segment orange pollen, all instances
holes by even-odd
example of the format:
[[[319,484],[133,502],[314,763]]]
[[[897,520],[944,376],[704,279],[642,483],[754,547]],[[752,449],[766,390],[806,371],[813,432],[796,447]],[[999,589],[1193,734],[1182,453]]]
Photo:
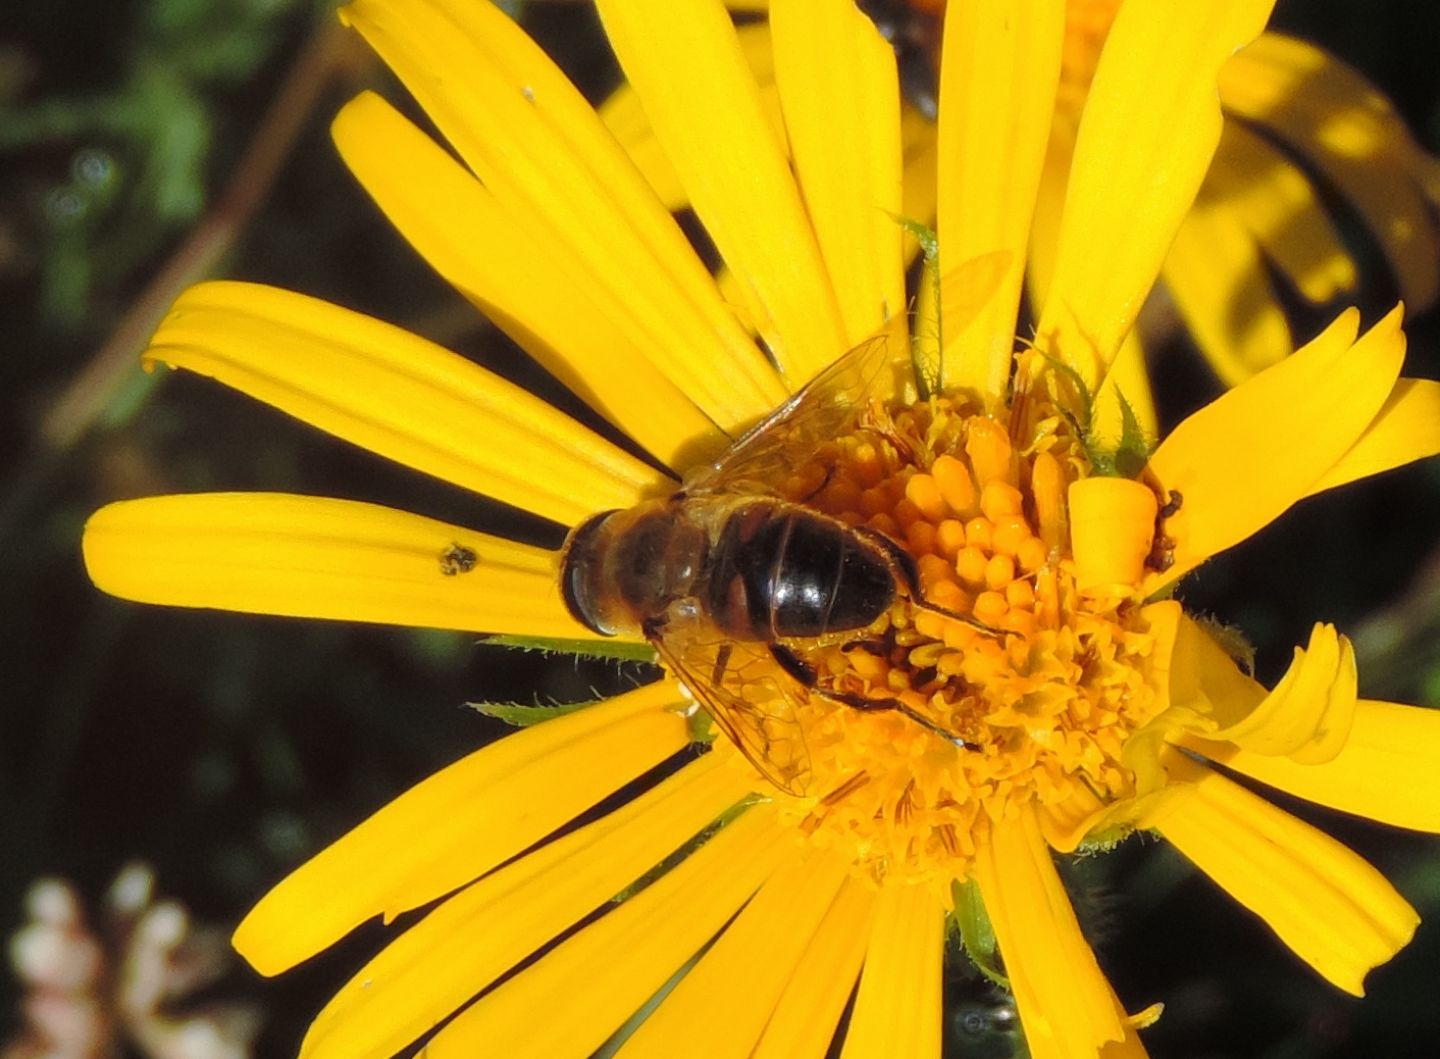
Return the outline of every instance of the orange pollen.
[[[1134,794],[1133,776],[1119,758],[1126,739],[1164,705],[1147,674],[1153,644],[1135,599],[1112,593],[1098,597],[1078,591],[1068,528],[1067,488],[1090,471],[1078,442],[1063,429],[1038,430],[1024,445],[1012,440],[1011,425],[949,396],[892,409],[873,403],[852,435],[836,439],[791,478],[790,497],[852,525],[868,527],[893,539],[914,558],[919,593],[901,584],[889,611],[868,628],[793,646],[818,676],[817,689],[832,695],[810,694],[800,717],[813,775],[804,797],[778,799],[812,841],[836,846],[869,874],[945,879],[964,878],[980,832],[1024,802],[1063,814],[1067,803],[1104,804]],[[1026,422],[1054,423],[1032,406]]]

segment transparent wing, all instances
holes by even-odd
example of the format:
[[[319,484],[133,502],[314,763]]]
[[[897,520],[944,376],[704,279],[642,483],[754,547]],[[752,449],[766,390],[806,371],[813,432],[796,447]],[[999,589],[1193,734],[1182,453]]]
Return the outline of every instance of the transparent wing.
[[[781,790],[796,796],[805,794],[810,778],[810,757],[796,713],[798,686],[777,667],[764,645],[733,642],[697,621],[668,625],[661,636],[652,641],[662,661],[687,688],[725,734],[764,777]]]
[[[850,432],[871,396],[887,397],[895,391],[896,371],[910,372],[907,335],[903,317],[842,356],[742,437],[713,464],[686,479],[684,489],[687,494],[722,493],[754,495],[776,495],[780,483],[796,469],[796,454],[809,454],[825,442]]]

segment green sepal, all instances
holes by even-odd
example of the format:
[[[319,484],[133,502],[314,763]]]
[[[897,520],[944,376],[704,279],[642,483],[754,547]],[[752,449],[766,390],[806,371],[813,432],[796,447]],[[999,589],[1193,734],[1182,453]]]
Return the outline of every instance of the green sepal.
[[[910,343],[912,366],[919,398],[924,400],[943,392],[944,378],[943,354],[939,335],[929,336],[913,334]],[[941,281],[940,277],[938,236],[935,231],[923,223],[891,212],[890,217],[919,243],[924,260],[923,281],[931,283],[938,318],[940,308]],[[924,343],[933,338],[935,347],[933,355],[925,349]]]
[[[653,649],[648,643],[611,639],[579,639],[531,637],[508,634],[492,634],[481,637],[481,643],[529,651],[536,651],[550,654],[654,663],[658,659]]]
[[[1122,421],[1122,433],[1118,445],[1113,449],[1102,447],[1089,429],[1085,430],[1082,438],[1087,456],[1097,476],[1137,478],[1149,460],[1153,447],[1140,424],[1132,406],[1121,392],[1117,391]]]
[[[471,702],[465,704],[484,715],[517,727],[528,727],[597,705],[595,701],[546,705],[534,704]]]
[[[955,881],[952,885],[953,910],[949,918],[970,961],[985,978],[1008,992],[1011,988],[1008,979],[999,969],[998,946],[991,921],[985,908],[978,885],[971,879],[964,882]]]

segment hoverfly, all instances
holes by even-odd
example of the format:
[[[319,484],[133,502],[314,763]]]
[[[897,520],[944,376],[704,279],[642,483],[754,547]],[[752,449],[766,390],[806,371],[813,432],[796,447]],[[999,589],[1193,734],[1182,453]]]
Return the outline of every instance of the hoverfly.
[[[964,744],[895,698],[871,698],[818,686],[816,672],[798,651],[819,642],[842,641],[873,624],[902,593],[915,605],[994,633],[976,621],[923,600],[915,558],[877,530],[850,525],[782,494],[782,484],[823,444],[857,430],[870,397],[891,393],[905,351],[898,351],[895,328],[852,349],[671,496],[593,516],[570,532],[561,561],[561,590],[571,615],[598,634],[642,636],[755,767],[782,791],[804,793],[810,759],[794,711],[815,694],[856,709],[896,710],[960,746]]]

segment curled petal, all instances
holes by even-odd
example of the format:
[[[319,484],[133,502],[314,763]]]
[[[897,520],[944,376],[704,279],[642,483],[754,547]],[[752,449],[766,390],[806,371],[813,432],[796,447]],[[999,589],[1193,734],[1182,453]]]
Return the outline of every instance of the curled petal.
[[[1357,814],[1389,825],[1440,834],[1440,784],[1434,783],[1435,763],[1440,760],[1440,711],[1380,701],[1359,700],[1349,736],[1336,756],[1320,764],[1303,764],[1291,758],[1263,754],[1231,744],[1215,742],[1188,732],[1176,736],[1180,745],[1247,776],[1301,798],[1345,812]]]
[[[1159,812],[1141,824],[1157,828],[1175,847],[1243,905],[1261,917],[1284,943],[1334,985],[1357,996],[1364,995],[1363,980],[1368,970],[1388,960],[1411,939],[1420,918],[1382,874],[1342,844],[1174,750],[1165,759],[1174,783],[1188,785],[1189,797],[1167,800]]]
[[[1351,310],[1338,317],[1324,333],[1292,355],[1226,393],[1182,422],[1166,437],[1149,461],[1147,473],[1160,488],[1183,496],[1179,512],[1164,520],[1164,533],[1175,541],[1173,566],[1146,579],[1143,590],[1156,592],[1211,556],[1235,544],[1267,525],[1303,496],[1336,465],[1376,419],[1394,390],[1405,349],[1399,306],[1356,341],[1358,314]]]

